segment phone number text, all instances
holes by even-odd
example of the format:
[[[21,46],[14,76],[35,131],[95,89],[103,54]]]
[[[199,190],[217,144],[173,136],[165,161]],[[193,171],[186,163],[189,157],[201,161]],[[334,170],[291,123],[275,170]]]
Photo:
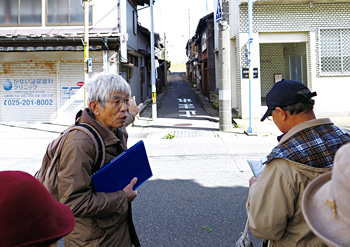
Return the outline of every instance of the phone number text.
[[[53,105],[53,100],[51,99],[46,99],[28,100],[23,100],[15,99],[17,100],[12,99],[14,100],[4,100],[4,105],[9,106],[22,106],[39,105]]]

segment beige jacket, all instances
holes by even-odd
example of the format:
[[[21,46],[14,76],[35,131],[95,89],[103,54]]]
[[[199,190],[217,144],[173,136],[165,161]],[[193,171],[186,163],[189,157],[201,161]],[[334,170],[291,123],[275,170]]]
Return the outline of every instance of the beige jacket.
[[[65,247],[78,246],[89,246],[110,247],[112,246],[129,247],[133,244],[138,247],[139,244],[132,220],[131,210],[131,206],[128,202],[124,191],[118,191],[114,193],[94,193],[91,181],[91,172],[95,162],[96,151],[93,142],[89,136],[82,131],[75,130],[70,133],[63,146],[58,174],[58,186],[59,200],[71,208],[75,216],[76,224],[74,229],[65,239]],[[118,129],[113,133],[100,125],[88,114],[88,110],[85,109],[78,123],[85,123],[89,124],[95,128],[103,138],[106,150],[105,164],[106,164],[126,149],[127,139],[127,134],[124,128]]]
[[[330,171],[330,169],[314,168],[285,159],[278,158],[271,161],[266,167],[256,183],[254,183],[250,189],[249,196],[247,203],[247,209],[249,224],[252,234],[258,238],[270,240],[270,246],[284,246],[288,247],[293,246],[314,246],[325,246],[320,239],[315,236],[310,229],[304,219],[301,206],[302,196],[306,187],[313,179],[319,175]]]

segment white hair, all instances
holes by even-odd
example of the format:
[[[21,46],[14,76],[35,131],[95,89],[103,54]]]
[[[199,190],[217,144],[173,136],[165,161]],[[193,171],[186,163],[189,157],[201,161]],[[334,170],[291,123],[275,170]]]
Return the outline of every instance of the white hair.
[[[131,90],[129,85],[122,76],[115,74],[110,74],[104,72],[96,73],[93,77],[89,79],[88,83],[86,84],[87,98],[88,105],[91,101],[95,101],[99,103],[102,109],[104,109],[105,105],[110,99],[111,94],[116,93],[125,93],[131,95]]]

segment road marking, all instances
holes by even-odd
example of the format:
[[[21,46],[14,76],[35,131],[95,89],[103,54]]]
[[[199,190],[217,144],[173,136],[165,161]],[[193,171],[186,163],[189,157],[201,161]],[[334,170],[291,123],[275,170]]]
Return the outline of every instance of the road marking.
[[[178,103],[179,109],[186,109],[184,110],[179,110],[180,113],[186,113],[178,116],[183,117],[183,116],[190,117],[193,115],[196,115],[196,110],[186,110],[189,109],[195,109],[194,105],[192,103],[191,105],[192,99],[184,98],[178,98]]]
[[[178,98],[179,103],[185,103],[192,102],[192,100],[190,99],[185,98],[183,99]]]
[[[196,111],[194,110],[179,110],[179,112],[183,112],[187,114],[185,115],[180,115],[178,116],[182,116],[191,117],[192,115],[196,115]]]
[[[193,104],[179,104],[179,108],[182,109],[190,109],[195,108]]]

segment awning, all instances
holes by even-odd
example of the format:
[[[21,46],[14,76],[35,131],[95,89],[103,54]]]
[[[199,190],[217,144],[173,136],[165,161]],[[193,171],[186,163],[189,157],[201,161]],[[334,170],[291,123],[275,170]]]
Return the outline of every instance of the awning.
[[[72,50],[81,50],[83,46],[84,34],[83,27],[79,28],[56,28],[30,28],[0,29],[0,51],[29,51]],[[120,34],[115,28],[89,28],[89,50],[104,50],[108,48],[104,44],[104,39],[107,39],[107,45],[110,50],[118,50],[120,45],[120,40],[124,35]]]

